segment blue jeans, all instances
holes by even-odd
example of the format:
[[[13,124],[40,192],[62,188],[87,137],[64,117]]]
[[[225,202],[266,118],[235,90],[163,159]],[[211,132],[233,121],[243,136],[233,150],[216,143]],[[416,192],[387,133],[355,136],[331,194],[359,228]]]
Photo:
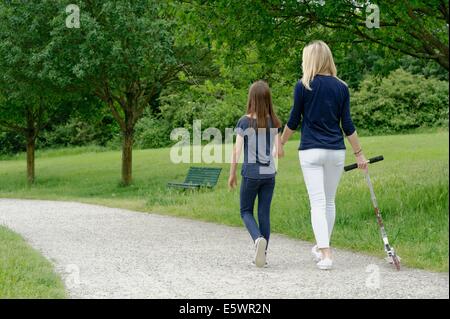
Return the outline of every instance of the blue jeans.
[[[254,242],[258,237],[264,237],[268,243],[270,235],[270,208],[275,185],[275,177],[263,179],[254,179],[243,177],[242,179],[240,191],[240,211],[241,217]],[[256,197],[258,197],[258,225],[253,214]]]

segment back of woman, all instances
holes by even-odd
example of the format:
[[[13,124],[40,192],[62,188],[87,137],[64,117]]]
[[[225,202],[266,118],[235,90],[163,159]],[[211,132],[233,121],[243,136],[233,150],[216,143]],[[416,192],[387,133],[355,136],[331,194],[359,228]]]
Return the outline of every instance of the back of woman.
[[[314,79],[311,83],[312,90],[307,90],[300,81],[298,85],[299,93],[303,95],[303,103],[302,144],[299,149],[306,149],[314,147],[322,147],[328,149],[345,149],[345,146],[340,124],[342,118],[349,105],[349,95],[347,86],[335,77],[323,75],[316,75]],[[351,135],[355,130],[350,121],[344,125],[346,131],[346,135]]]
[[[287,125],[291,130],[295,130],[301,122],[301,143],[299,149],[303,150],[317,148],[338,150],[345,149],[342,131],[348,136],[352,135],[356,131],[350,116],[350,97],[347,85],[337,77],[337,71],[333,59],[331,51],[325,43],[321,41],[316,41],[304,48],[303,55],[303,70],[304,74],[302,78],[296,85],[294,92],[294,103],[289,120]]]
[[[337,77],[337,72],[330,48],[322,41],[315,41],[304,48],[302,60],[303,78],[295,85],[294,96],[294,102],[289,119],[281,139],[281,144],[285,143],[301,123],[301,140],[299,148],[299,157],[304,179],[310,200],[312,226],[317,244],[312,248],[312,253],[319,269],[330,269],[332,265],[330,242],[335,220],[335,197],[337,189],[343,170],[345,159],[344,133],[346,135],[352,146],[360,168],[366,169],[367,164],[358,140],[355,128],[350,115],[350,97],[347,85]]]

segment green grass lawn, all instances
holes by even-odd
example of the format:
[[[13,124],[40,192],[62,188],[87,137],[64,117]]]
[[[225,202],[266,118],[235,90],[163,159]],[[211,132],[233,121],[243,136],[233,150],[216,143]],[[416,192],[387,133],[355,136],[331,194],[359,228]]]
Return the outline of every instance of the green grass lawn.
[[[169,162],[169,149],[144,150],[134,151],[134,184],[126,188],[119,186],[120,168],[120,152],[76,149],[38,153],[37,166],[37,180],[35,186],[27,187],[25,179],[25,163],[22,155],[14,159],[0,161],[0,197],[31,198],[62,200],[73,200],[198,219],[242,227],[239,212],[239,192],[227,190],[228,164],[211,164],[225,168],[215,191],[185,192],[174,191],[166,189],[166,182],[174,180],[183,181],[189,164],[176,165]],[[371,175],[390,239],[405,265],[439,271],[448,271],[448,217],[449,137],[448,132],[370,137],[362,138],[362,144],[368,157],[383,154],[386,160],[370,167]],[[380,236],[371,204],[369,193],[362,174],[356,170],[344,174],[337,196],[337,219],[332,244],[337,247],[359,251],[384,257]],[[313,236],[310,221],[308,197],[299,166],[297,149],[298,143],[296,139],[286,145],[286,157],[281,160],[272,209],[272,231],[312,242]],[[353,155],[348,150],[347,163],[353,162]]]
[[[4,227],[0,226],[0,299],[9,298],[46,298],[50,299],[61,298],[65,298],[66,296],[64,287],[60,279],[53,271],[52,265],[36,251],[31,248],[20,236],[12,232]]]

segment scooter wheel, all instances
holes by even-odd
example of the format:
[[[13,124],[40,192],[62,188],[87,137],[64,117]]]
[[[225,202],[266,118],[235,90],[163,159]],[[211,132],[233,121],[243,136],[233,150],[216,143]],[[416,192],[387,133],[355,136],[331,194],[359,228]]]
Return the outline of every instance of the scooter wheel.
[[[399,259],[397,255],[393,255],[392,258],[392,262],[393,260],[394,265],[399,272],[400,269],[400,263]]]

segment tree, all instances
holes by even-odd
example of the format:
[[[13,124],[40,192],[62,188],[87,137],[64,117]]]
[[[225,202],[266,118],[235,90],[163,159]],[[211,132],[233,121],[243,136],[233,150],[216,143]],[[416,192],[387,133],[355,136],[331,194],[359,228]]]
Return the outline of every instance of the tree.
[[[111,0],[96,2],[86,0],[80,2],[80,28],[66,28],[65,23],[66,15],[63,11],[53,19],[52,39],[42,57],[47,69],[47,77],[67,90],[90,92],[107,104],[112,114],[120,127],[123,136],[122,155],[122,185],[129,185],[132,180],[132,153],[135,124],[142,116],[146,108],[155,107],[162,91],[168,84],[178,80],[178,75],[181,70],[187,71],[200,57],[195,54],[200,50],[191,50],[192,47],[176,37],[175,26],[176,6],[169,1],[136,0],[116,1]]]
[[[52,1],[31,1],[18,4],[0,2],[0,127],[6,130],[21,134],[26,141],[27,163],[27,178],[29,185],[35,181],[35,151],[36,139],[43,128],[47,125],[52,114],[58,107],[60,100],[51,82],[38,77],[44,66],[35,58],[42,52],[50,38],[50,28],[48,22],[48,16],[52,16],[57,12],[57,8]]]
[[[380,14],[380,28],[368,28],[366,22],[373,10],[369,1],[338,0],[334,1],[302,0],[272,1],[256,1],[198,0],[193,3],[197,10],[199,23],[203,23],[203,29],[208,32],[208,36],[221,40],[234,51],[238,51],[249,43],[256,43],[262,52],[275,57],[284,56],[290,52],[290,48],[302,46],[310,40],[320,38],[338,46],[342,44],[355,46],[371,44],[370,50],[384,50],[385,48],[420,59],[433,60],[448,71],[449,65],[448,31],[449,15],[448,3],[442,0],[420,1],[376,1]]]

